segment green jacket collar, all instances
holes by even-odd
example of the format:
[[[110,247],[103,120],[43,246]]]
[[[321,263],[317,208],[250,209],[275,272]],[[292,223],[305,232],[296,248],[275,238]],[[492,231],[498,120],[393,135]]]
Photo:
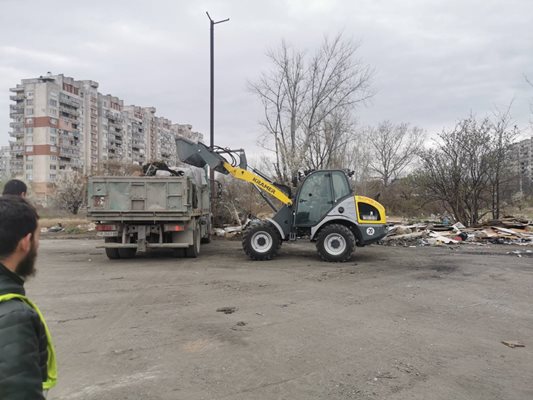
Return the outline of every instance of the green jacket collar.
[[[10,293],[15,293],[25,295],[24,284],[24,280],[19,276],[0,263],[0,295]]]

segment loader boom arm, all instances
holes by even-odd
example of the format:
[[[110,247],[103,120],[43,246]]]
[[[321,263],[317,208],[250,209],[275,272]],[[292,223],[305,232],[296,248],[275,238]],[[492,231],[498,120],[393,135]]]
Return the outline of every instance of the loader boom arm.
[[[270,182],[264,179],[258,175],[252,172],[245,169],[239,167],[235,167],[228,163],[224,161],[223,166],[230,174],[236,178],[250,183],[282,202],[283,204],[290,205],[292,204],[292,201],[285,193]]]
[[[200,142],[196,143],[181,137],[177,137],[176,142],[178,157],[182,162],[201,168],[207,165],[211,168],[223,174],[230,174],[236,178],[252,184],[262,191],[277,199],[285,205],[291,205],[292,201],[282,190],[267,179],[247,169],[246,157],[243,150],[235,151],[227,150],[217,151],[208,147]],[[230,164],[220,153],[230,154],[238,152],[240,160],[239,166]]]

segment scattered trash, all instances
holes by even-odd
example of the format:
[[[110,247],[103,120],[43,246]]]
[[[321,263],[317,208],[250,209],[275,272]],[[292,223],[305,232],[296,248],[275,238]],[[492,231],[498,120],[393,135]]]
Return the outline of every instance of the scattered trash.
[[[240,321],[235,324],[238,326],[245,326],[246,324],[246,322],[242,321]]]
[[[524,246],[533,245],[533,222],[524,219],[516,218],[511,216],[507,216],[502,219],[489,221],[481,225],[467,228],[460,222],[451,225],[432,223],[431,222],[406,225],[399,224],[390,226],[387,234],[380,242],[385,245],[410,247],[425,246],[453,245],[461,243],[479,245],[483,245],[488,243],[495,244],[512,244]],[[515,253],[519,258],[523,255]]]
[[[64,228],[61,223],[58,223],[58,224],[48,228],[47,232],[51,232],[53,233],[60,232],[64,231]]]
[[[237,311],[237,307],[234,307],[228,306],[226,307],[222,307],[217,309],[216,311],[218,312],[222,312],[226,314],[231,314]]]
[[[518,341],[507,341],[505,340],[501,342],[501,343],[511,348],[524,347],[526,346]]]

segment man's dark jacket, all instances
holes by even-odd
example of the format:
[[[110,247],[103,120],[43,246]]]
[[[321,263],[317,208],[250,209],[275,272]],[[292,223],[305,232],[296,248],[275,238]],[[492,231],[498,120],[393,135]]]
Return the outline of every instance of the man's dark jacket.
[[[0,400],[32,399],[39,400],[44,399],[42,385],[47,377],[47,340],[45,330],[38,315],[29,305],[17,299],[0,302]],[[11,293],[25,295],[24,282],[19,276],[7,269],[4,265],[0,264],[0,295]]]

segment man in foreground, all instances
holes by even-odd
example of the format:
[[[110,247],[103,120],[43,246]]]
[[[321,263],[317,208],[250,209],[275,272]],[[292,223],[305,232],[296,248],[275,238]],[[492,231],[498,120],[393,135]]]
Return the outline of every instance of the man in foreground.
[[[38,308],[25,296],[24,283],[27,278],[34,275],[36,271],[34,267],[39,241],[38,216],[34,208],[21,197],[13,196],[2,196],[0,200],[0,399],[5,400],[31,399],[39,400],[44,399],[48,390],[55,385],[56,375],[55,353],[46,323]]]
[[[25,198],[27,193],[27,186],[23,181],[16,179],[12,179],[7,182],[4,187],[3,191],[3,195],[10,195],[19,196]]]

